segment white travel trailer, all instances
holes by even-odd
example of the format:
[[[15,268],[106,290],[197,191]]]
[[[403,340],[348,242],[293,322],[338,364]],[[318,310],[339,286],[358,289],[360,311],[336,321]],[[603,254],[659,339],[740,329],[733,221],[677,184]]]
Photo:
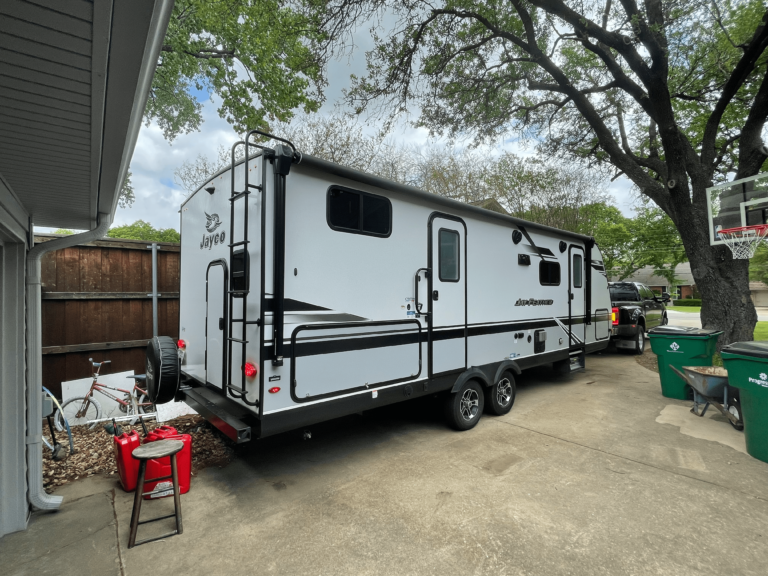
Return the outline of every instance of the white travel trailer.
[[[514,378],[524,369],[553,362],[560,370],[583,369],[585,354],[606,348],[609,342],[610,302],[602,258],[593,238],[547,227],[441,197],[297,152],[290,143],[268,148],[240,142],[248,159],[216,174],[184,202],[181,209],[180,386],[165,397],[183,399],[238,443],[423,395],[441,396],[449,422],[459,430],[474,427],[483,410],[497,415],[509,412],[515,397]]]

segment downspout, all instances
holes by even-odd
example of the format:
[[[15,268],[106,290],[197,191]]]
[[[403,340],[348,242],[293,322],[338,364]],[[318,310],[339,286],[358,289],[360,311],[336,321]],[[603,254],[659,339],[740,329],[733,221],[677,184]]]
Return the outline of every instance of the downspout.
[[[86,232],[38,244],[28,252],[26,262],[26,365],[27,371],[26,394],[26,414],[27,428],[26,439],[28,499],[30,504],[38,510],[57,510],[61,504],[63,497],[50,495],[44,491],[42,477],[42,353],[41,314],[41,259],[44,253],[74,246],[81,243],[95,240],[105,236],[112,221],[111,214],[101,213],[96,228]]]

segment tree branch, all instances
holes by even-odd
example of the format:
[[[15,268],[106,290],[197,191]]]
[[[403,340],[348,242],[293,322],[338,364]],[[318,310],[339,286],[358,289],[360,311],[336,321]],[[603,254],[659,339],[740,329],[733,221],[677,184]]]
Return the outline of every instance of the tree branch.
[[[762,140],[762,131],[768,117],[768,64],[760,86],[740,135],[739,154],[739,166],[736,179],[743,178],[757,174],[768,157],[768,148]]]
[[[768,19],[768,9],[766,9],[761,22],[751,40],[746,47],[742,56],[722,89],[722,93],[712,113],[707,121],[702,141],[701,156],[702,163],[707,167],[711,166],[716,153],[715,148],[715,142],[720,123],[727,107],[753,70],[758,59],[768,46],[768,27],[765,23]]]

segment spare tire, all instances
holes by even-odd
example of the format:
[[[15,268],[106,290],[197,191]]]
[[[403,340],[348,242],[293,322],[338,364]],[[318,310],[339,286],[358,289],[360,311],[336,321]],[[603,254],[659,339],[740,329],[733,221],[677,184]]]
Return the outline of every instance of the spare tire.
[[[147,392],[151,401],[155,404],[163,404],[173,400],[177,392],[180,379],[180,361],[176,343],[171,337],[165,336],[151,338],[147,346],[146,363],[146,378]]]

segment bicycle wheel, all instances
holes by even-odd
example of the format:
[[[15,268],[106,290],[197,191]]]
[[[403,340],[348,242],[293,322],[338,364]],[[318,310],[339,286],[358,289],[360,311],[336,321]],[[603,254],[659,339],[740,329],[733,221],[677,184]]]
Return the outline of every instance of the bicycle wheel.
[[[74,397],[67,400],[62,404],[61,409],[57,410],[54,418],[55,428],[59,431],[65,430],[64,419],[65,417],[70,426],[85,425],[88,420],[98,420],[101,416],[101,407],[99,403],[95,398],[82,396],[83,397]],[[84,402],[86,402],[85,409],[79,416]],[[88,429],[92,429],[97,425],[95,424],[88,425]]]
[[[137,390],[137,399],[136,401],[138,408],[140,414],[149,414],[155,412],[155,406],[151,401],[146,393],[138,392]]]

